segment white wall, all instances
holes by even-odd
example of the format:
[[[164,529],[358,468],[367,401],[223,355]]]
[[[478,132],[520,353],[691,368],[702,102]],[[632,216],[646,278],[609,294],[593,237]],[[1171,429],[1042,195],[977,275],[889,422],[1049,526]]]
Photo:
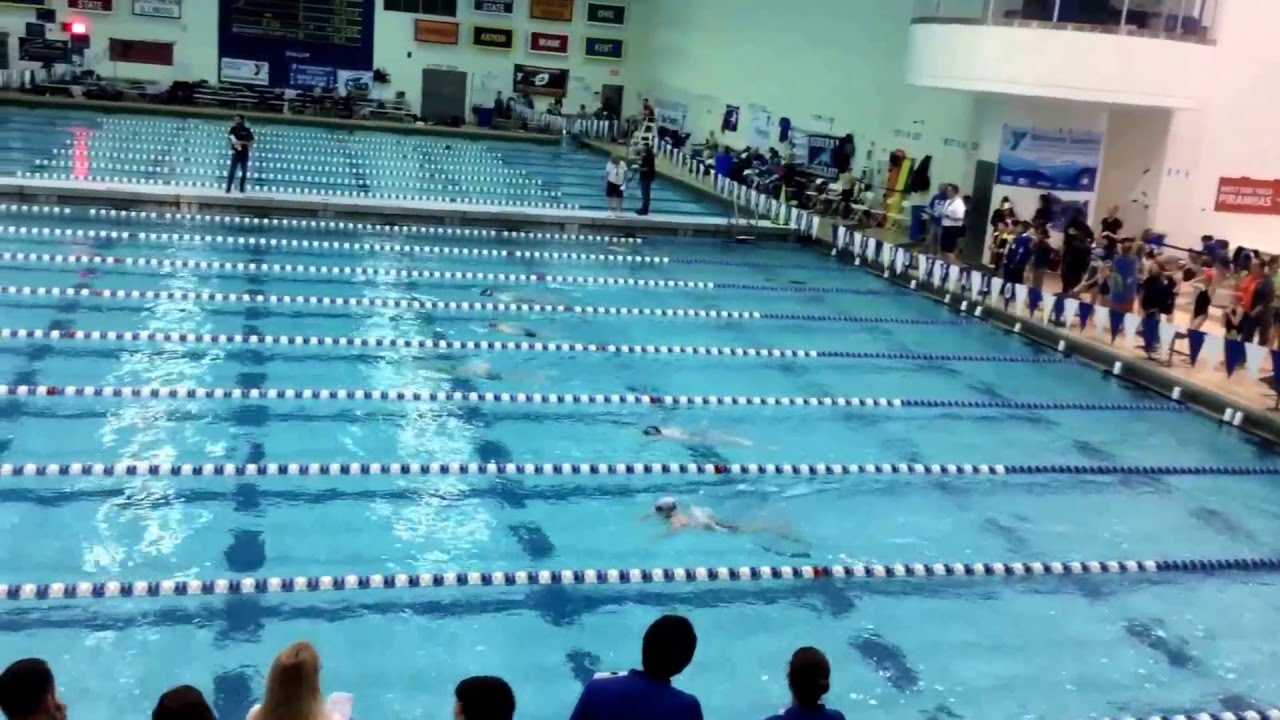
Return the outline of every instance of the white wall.
[[[1159,108],[1114,108],[1108,112],[1104,150],[1104,160],[1098,180],[1097,207],[1102,214],[1111,206],[1117,206],[1129,232],[1136,236],[1142,230],[1153,225],[1152,207],[1160,192],[1166,144],[1172,115],[1171,111]]]
[[[762,0],[649,0],[631,5],[638,22],[632,32],[636,53],[644,62],[632,67],[633,83],[653,97],[686,103],[692,109],[686,128],[700,141],[710,129],[718,130],[725,103],[740,105],[744,111],[739,133],[722,138],[735,146],[747,144],[747,106],[753,102],[769,107],[775,119],[788,116],[797,127],[825,131],[827,126],[812,115],[832,118],[835,133],[853,132],[861,162],[873,142],[878,160],[897,147],[916,157],[933,154],[933,182],[967,179],[971,173],[968,152],[973,109],[972,94],[907,86],[904,82],[904,46],[914,3],[903,0],[796,0],[782,3]]]
[[[381,10],[382,1],[375,0],[374,64],[391,72],[393,90],[404,90],[412,108],[419,108],[422,68],[433,65],[459,69],[470,73],[471,87],[478,100],[490,104],[497,89],[509,94],[514,62],[570,68],[570,86],[566,104],[574,108],[583,103],[594,109],[594,95],[603,83],[626,84],[629,80],[626,69],[636,54],[629,40],[635,21],[631,17],[624,29],[586,24],[586,3],[578,2],[572,24],[530,20],[527,2],[518,2],[513,16],[486,15],[472,12],[469,0],[459,0],[459,18],[435,18]],[[185,0],[181,21],[132,16],[129,0],[118,0],[115,13],[80,13],[90,26],[92,45],[85,64],[103,75],[169,82],[175,79],[205,79],[216,82],[218,75],[218,0]],[[175,41],[175,67],[107,62],[107,42],[109,38]],[[460,43],[455,46],[414,42],[415,17],[456,21],[460,24]],[[472,48],[471,29],[476,24],[514,29],[516,47],[511,52]],[[570,54],[566,57],[526,52],[528,31],[532,30],[570,34]],[[0,6],[0,29],[10,32],[10,67],[17,67],[17,38],[24,34],[25,21],[34,20],[34,10]],[[624,38],[624,61],[586,60],[583,50],[585,36]],[[629,93],[623,110],[638,110],[636,95]],[[59,21],[69,19],[73,14],[60,8]],[[610,0],[614,4],[626,4],[624,0]],[[57,32],[50,37],[65,37]]]
[[[84,19],[90,27],[91,47],[86,56],[86,65],[103,75],[168,82],[176,78],[188,79],[205,78],[216,81],[218,64],[217,45],[217,0],[189,0],[183,3],[183,16],[180,20],[140,17],[131,14],[131,1],[120,0],[114,13],[73,13],[65,9],[65,3],[54,3],[60,22],[75,16]],[[173,67],[124,63],[114,64],[107,62],[109,38],[151,40],[175,42]],[[0,29],[10,33],[9,58],[11,68],[18,68],[17,57],[18,38],[24,34],[26,21],[34,21],[34,9],[0,6]],[[54,28],[49,37],[66,37]],[[23,62],[22,66],[38,66]]]
[[[631,41],[636,23],[629,8],[627,27],[615,28],[586,24],[586,2],[578,2],[572,24],[530,19],[527,2],[517,2],[514,16],[504,16],[473,13],[471,2],[460,0],[457,19],[420,16],[429,19],[452,20],[461,24],[459,45],[455,46],[414,42],[414,14],[376,11],[374,65],[390,71],[394,90],[404,90],[412,108],[419,108],[421,92],[421,69],[431,65],[470,73],[470,102],[491,104],[497,90],[509,95],[512,87],[513,64],[520,63],[570,68],[570,84],[565,102],[566,107],[576,109],[582,103],[594,111],[597,101],[593,96],[603,84],[625,84],[635,79],[628,76],[627,67],[635,64],[636,50]],[[509,52],[471,47],[473,25],[512,28],[515,32],[515,48]],[[530,30],[570,35],[570,54],[566,57],[526,52]],[[586,35],[624,39],[624,60],[620,62],[588,59],[582,54]],[[629,91],[624,102],[624,112],[634,112],[640,107]],[[540,107],[546,101],[535,97]],[[618,76],[611,75],[610,70],[618,70]]]

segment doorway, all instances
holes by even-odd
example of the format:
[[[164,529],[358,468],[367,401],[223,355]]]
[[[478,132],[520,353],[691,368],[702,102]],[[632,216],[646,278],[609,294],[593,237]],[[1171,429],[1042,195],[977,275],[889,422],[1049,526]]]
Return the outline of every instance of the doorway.
[[[616,120],[624,117],[623,110],[624,85],[603,84],[601,88],[600,98],[601,106],[610,112]]]
[[[971,201],[966,209],[966,237],[960,253],[966,262],[975,263],[980,261],[984,264],[990,260],[987,256],[987,238],[990,230],[988,220],[992,208],[993,194],[997,168],[996,163],[988,161],[979,161],[975,164],[974,177],[974,186],[971,192]]]
[[[459,71],[434,69],[423,69],[422,74],[422,87],[420,115],[424,121],[448,124],[456,121],[461,124],[467,116],[466,104],[467,98],[467,73]]]

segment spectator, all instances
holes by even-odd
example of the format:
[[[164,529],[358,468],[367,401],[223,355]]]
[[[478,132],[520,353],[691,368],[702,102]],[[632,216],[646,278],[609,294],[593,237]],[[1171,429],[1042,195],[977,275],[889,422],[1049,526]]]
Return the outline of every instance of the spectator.
[[[693,626],[685,617],[667,614],[652,623],[645,633],[642,648],[642,670],[633,670],[621,675],[598,677],[589,682],[581,694],[570,720],[702,720],[702,710],[697,698],[671,686],[671,679],[685,670],[692,660],[696,649],[697,639]]]
[[[1119,207],[1114,205],[1109,208],[1107,215],[1100,222],[1101,233],[1103,237],[1119,238],[1124,225],[1123,221],[1118,217]]]
[[[1085,219],[1083,211],[1077,210],[1065,227],[1062,253],[1061,276],[1063,293],[1071,293],[1081,282],[1089,267],[1095,236]]]
[[[966,213],[966,204],[959,194],[959,187],[952,183],[947,185],[947,199],[943,208],[942,219],[942,227],[940,237],[940,248],[943,258],[950,263],[955,263],[957,250],[965,232],[964,224]]]
[[[1112,263],[1112,271],[1108,279],[1109,307],[1126,313],[1132,311],[1135,300],[1141,263],[1137,253],[1136,245],[1131,240],[1123,245],[1120,253]]]
[[[940,183],[936,194],[930,200],[926,209],[926,214],[929,220],[928,241],[926,251],[937,254],[940,250],[940,241],[942,214],[947,201],[947,183]]]
[[[1033,215],[1032,220],[1033,227],[1049,227],[1052,223],[1054,219],[1053,196],[1047,193],[1040,195],[1038,206]]]
[[[504,100],[502,92],[498,90],[493,105],[493,112],[495,117],[504,118],[507,106]]]
[[[1054,249],[1048,238],[1048,230],[1042,226],[1034,230],[1035,239],[1032,245],[1032,257],[1031,261],[1032,275],[1030,286],[1042,291],[1045,276],[1053,263],[1054,255]]]
[[[644,98],[642,106],[642,114],[645,122],[656,122],[656,110],[648,98]]]
[[[552,101],[547,110],[547,114],[557,116],[563,116],[563,98],[557,97]]]
[[[197,688],[189,685],[183,685],[174,688],[162,694],[152,712],[151,720],[216,720],[215,715],[202,694]]]
[[[1151,320],[1158,320],[1173,303],[1176,295],[1176,283],[1168,274],[1158,269],[1149,274],[1142,284],[1141,301],[1141,308],[1144,321]],[[1149,356],[1153,356],[1158,346],[1150,338],[1146,338],[1145,349]]]
[[[8,720],[66,720],[66,706],[58,698],[54,676],[47,663],[42,659],[29,658],[16,661],[8,666],[0,676],[0,709]]]
[[[992,232],[992,238],[990,248],[990,262],[992,266],[998,268],[1002,266],[1004,254],[1010,240],[1015,234],[1018,219],[1011,200],[1008,196],[1004,196],[992,212],[989,222]]]
[[[854,140],[852,134],[846,134],[839,141],[833,153],[833,162],[837,177],[850,171],[855,150]]]
[[[1251,296],[1245,303],[1247,313],[1241,328],[1241,339],[1247,342],[1258,342],[1265,345],[1269,343],[1273,312],[1273,306],[1276,296],[1276,291],[1273,277],[1277,261],[1274,256],[1265,267],[1259,259],[1252,262],[1251,275],[1254,279]]]
[[[605,191],[610,217],[621,212],[628,168],[621,156],[615,153],[611,157],[606,167],[606,184]]]
[[[1004,256],[1003,279],[1006,283],[1023,283],[1025,271],[1032,258],[1034,241],[1030,223],[1022,220],[1019,224],[1019,233],[1013,240]]]
[[[1195,270],[1187,267],[1183,272],[1183,279],[1185,283],[1191,283],[1194,292],[1192,318],[1188,327],[1193,330],[1200,330],[1208,318],[1211,305],[1211,296],[1207,279],[1202,276],[1198,276]]]
[[[719,175],[730,177],[734,163],[734,157],[728,146],[722,146],[719,152],[715,155],[714,166],[715,172]]]
[[[824,654],[815,647],[803,647],[793,652],[788,671],[788,684],[792,697],[792,705],[779,714],[772,716],[767,720],[845,720],[844,715],[837,710],[827,708],[822,702],[822,697],[830,691],[830,665]]]
[[[656,177],[656,159],[651,143],[644,143],[639,166],[638,178],[641,190],[641,207],[637,210],[637,214],[642,216],[648,214],[650,210],[651,191],[652,185]]]
[[[304,641],[292,644],[277,656],[269,670],[263,702],[252,707],[247,716],[247,720],[337,720],[336,716],[326,709],[320,687],[320,660],[315,649],[310,643]]]
[[[471,676],[459,682],[455,688],[454,720],[512,720],[516,707],[515,696],[509,684],[501,678],[492,676]]]

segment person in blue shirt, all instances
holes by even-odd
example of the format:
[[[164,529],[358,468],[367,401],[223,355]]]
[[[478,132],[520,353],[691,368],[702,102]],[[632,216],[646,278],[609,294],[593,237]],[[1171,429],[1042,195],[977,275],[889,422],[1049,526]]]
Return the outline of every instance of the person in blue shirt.
[[[1026,268],[1032,257],[1034,240],[1031,231],[1031,223],[1022,220],[1019,224],[1019,233],[1011,242],[1005,254],[1003,272],[1003,281],[1014,283],[1023,283]]]
[[[1141,264],[1137,254],[1136,248],[1130,238],[1121,247],[1121,251],[1112,262],[1112,272],[1108,281],[1109,301],[1109,308],[1126,312],[1132,311],[1138,286],[1138,276]]]
[[[685,670],[692,661],[697,646],[697,637],[690,620],[678,615],[665,615],[653,622],[645,632],[642,647],[642,669],[620,674],[599,674],[586,685],[571,715],[572,720],[703,720],[702,708],[696,697],[672,686],[671,679]]]
[[[815,647],[803,647],[793,652],[788,671],[788,683],[792,696],[792,705],[778,714],[770,717],[766,720],[846,720],[840,711],[826,707],[822,702],[822,698],[830,690],[830,665],[824,654]]]
[[[715,157],[715,172],[720,175],[727,176],[731,174],[734,161],[734,157],[727,146],[721,148],[720,152]]]
[[[929,223],[927,251],[936,255],[940,249],[940,237],[943,211],[946,205],[948,198],[946,190],[946,182],[939,185],[938,191],[930,200],[926,209]]]

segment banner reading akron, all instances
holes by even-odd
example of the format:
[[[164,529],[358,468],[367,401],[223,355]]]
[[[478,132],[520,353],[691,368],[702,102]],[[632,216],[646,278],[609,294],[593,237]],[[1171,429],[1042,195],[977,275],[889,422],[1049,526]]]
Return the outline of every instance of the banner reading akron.
[[[513,88],[515,92],[527,92],[534,95],[543,95],[555,97],[564,97],[567,90],[569,73],[568,69],[542,67],[515,63],[513,75]]]

